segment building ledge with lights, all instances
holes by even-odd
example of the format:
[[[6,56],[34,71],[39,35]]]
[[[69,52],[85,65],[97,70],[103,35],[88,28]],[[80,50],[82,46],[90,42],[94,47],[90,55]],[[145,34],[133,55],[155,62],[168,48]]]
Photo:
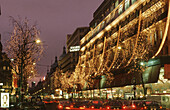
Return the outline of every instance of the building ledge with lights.
[[[80,52],[80,59],[77,68],[82,67],[80,73],[85,74],[90,76],[103,73],[111,74],[114,76],[110,83],[108,84],[106,75],[102,75],[101,79],[94,79],[94,83],[90,88],[85,84],[84,90],[85,94],[89,95],[88,91],[93,90],[104,89],[108,90],[110,88],[115,88],[130,87],[134,85],[134,79],[136,85],[141,86],[142,79],[140,73],[131,71],[132,67],[133,69],[137,69],[132,66],[137,65],[137,60],[143,61],[146,63],[145,70],[142,74],[143,80],[145,85],[153,84],[157,85],[161,82],[160,77],[167,81],[161,83],[165,84],[170,85],[169,81],[169,77],[170,53],[170,32],[169,25],[170,11],[169,0],[109,0],[105,0],[99,7],[94,14],[94,18],[90,24],[92,29],[81,39],[80,44],[81,47]],[[167,91],[165,91],[169,93],[169,86],[167,86]],[[152,94],[157,90],[153,89]],[[132,92],[133,89],[128,91]],[[160,91],[163,93],[163,90]]]

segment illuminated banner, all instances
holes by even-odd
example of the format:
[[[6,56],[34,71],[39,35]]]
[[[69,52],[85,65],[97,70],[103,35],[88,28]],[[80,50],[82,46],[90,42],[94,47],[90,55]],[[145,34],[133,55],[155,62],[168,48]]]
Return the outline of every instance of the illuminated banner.
[[[9,93],[1,93],[1,107],[4,108],[9,108]]]
[[[164,78],[166,79],[170,79],[170,64],[164,64]]]
[[[80,50],[80,46],[71,46],[69,51],[72,52],[76,52]]]

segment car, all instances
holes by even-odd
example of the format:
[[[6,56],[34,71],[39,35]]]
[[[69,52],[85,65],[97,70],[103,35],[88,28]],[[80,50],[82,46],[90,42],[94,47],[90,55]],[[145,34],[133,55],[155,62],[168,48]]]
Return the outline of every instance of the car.
[[[76,101],[72,103],[72,107],[74,108],[85,109],[90,107],[90,105],[89,101],[86,101],[82,100],[80,101]]]
[[[154,101],[150,101],[138,100],[132,100],[134,101],[129,101],[129,103],[127,103],[127,102],[123,104],[122,109],[127,110],[165,110],[160,104],[160,103]]]
[[[37,110],[31,103],[25,102],[20,102],[20,104],[19,102],[15,108],[17,110]]]
[[[103,107],[103,101],[99,100],[94,100],[90,101],[89,105],[90,107],[88,108],[93,109],[102,109]]]
[[[163,108],[161,104],[155,101],[146,101],[142,104],[144,105],[144,109],[149,110],[165,110],[165,108]]]
[[[130,101],[124,101],[123,106],[122,104],[122,109],[127,110],[141,110],[143,106],[139,106],[140,101],[132,100]]]
[[[122,109],[123,105],[123,103],[121,101],[117,100],[110,100],[108,101],[103,104],[103,108],[108,109]]]
[[[54,103],[53,100],[49,99],[46,99],[42,101],[46,104],[50,103]]]
[[[15,109],[17,105],[17,103],[10,103],[9,108],[11,110],[15,110]],[[1,110],[1,109],[0,108],[0,110]]]
[[[65,100],[61,101],[58,101],[57,106],[56,104],[56,109],[59,110],[65,110],[73,108],[73,104],[69,101]]]
[[[36,99],[36,103],[33,103],[33,106],[38,110],[46,110],[45,103],[40,99],[42,98],[38,97]]]

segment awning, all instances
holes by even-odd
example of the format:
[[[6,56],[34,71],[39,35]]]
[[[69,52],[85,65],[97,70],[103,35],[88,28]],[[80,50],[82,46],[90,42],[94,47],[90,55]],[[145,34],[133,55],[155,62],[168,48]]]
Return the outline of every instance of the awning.
[[[156,83],[158,80],[160,71],[161,65],[157,65],[155,66],[147,67],[144,73],[143,74],[143,79],[144,83]]]
[[[105,85],[105,87],[120,87],[130,85],[138,84],[142,84],[142,78],[140,73],[128,73],[130,74],[125,73],[123,74],[121,74],[115,75],[114,79],[111,84],[112,85]],[[147,67],[144,73],[142,74],[144,83],[154,83],[158,81],[160,70],[161,65],[157,65],[155,66]]]

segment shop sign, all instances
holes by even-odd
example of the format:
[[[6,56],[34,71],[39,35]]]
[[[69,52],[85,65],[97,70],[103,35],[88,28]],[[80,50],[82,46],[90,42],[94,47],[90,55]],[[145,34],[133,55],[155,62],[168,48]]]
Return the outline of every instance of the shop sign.
[[[1,108],[9,108],[9,93],[1,93]]]
[[[76,52],[80,50],[80,46],[71,46],[69,51],[72,52]]]

